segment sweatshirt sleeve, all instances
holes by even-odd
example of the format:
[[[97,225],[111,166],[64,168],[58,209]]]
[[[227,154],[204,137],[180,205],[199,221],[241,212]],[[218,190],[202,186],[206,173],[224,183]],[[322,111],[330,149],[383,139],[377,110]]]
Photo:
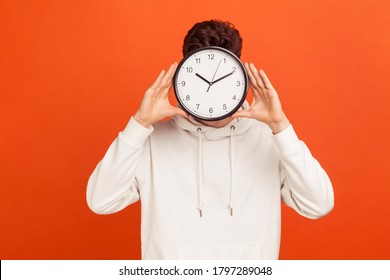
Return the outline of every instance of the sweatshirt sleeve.
[[[294,209],[303,216],[314,219],[321,217],[329,213],[334,208],[334,195],[332,185],[328,176],[317,160],[313,157],[305,144],[299,140],[291,124],[290,125],[286,129],[279,133],[272,136],[277,147],[280,155],[282,188],[281,190],[282,200],[290,207]]]
[[[98,214],[111,214],[119,211],[131,204],[139,200],[139,189],[145,179],[147,160],[147,156],[144,148],[149,137],[153,131],[153,127],[146,128],[137,123],[132,117],[126,127],[111,144],[108,150],[91,175],[88,182],[86,195],[89,208],[94,212]]]

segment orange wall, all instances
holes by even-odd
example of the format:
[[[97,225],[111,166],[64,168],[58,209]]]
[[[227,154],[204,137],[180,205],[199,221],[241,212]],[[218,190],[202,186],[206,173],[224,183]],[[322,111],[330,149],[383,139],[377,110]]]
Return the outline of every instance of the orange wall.
[[[144,92],[162,68],[181,59],[181,44],[186,32],[195,22],[213,18],[232,21],[241,32],[244,39],[243,60],[253,62],[265,70],[279,93],[286,113],[300,136],[331,177],[335,191],[335,209],[328,217],[314,221],[303,218],[288,208],[283,208],[281,259],[390,259],[389,222],[390,210],[389,141],[390,99],[390,2],[377,0],[343,1],[338,0],[318,1],[307,0],[281,1],[221,1],[198,0],[184,5],[185,1],[165,1],[9,0],[1,0],[0,5],[0,226],[0,259],[140,259],[139,203],[115,215],[97,216],[88,210],[85,200],[85,189],[90,174],[118,133],[136,111]]]

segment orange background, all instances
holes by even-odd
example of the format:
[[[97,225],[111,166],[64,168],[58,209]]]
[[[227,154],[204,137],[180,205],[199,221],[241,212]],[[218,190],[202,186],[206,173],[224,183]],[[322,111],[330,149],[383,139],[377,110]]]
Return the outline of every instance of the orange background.
[[[182,39],[195,22],[216,18],[232,21],[240,31],[244,41],[242,60],[252,62],[265,70],[278,92],[286,113],[296,130],[328,173],[333,183],[335,192],[335,210],[328,216],[318,220],[307,220],[283,205],[281,259],[390,259],[389,223],[390,205],[389,147],[390,41],[390,1],[360,0],[229,1],[225,0],[167,1],[19,0],[0,0],[0,224],[1,228],[0,259],[140,259],[140,203],[134,204],[116,215],[99,216],[92,213],[86,206],[85,191],[88,178],[110,144],[136,111],[145,90],[154,80],[162,68],[167,68],[172,62],[181,60]]]

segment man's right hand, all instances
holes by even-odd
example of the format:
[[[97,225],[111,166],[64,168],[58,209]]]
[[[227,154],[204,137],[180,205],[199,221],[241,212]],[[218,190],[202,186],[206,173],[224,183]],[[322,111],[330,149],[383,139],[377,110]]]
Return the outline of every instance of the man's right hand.
[[[153,84],[145,93],[139,109],[134,116],[134,118],[138,123],[147,128],[151,126],[155,123],[167,117],[176,115],[180,115],[184,117],[189,118],[186,112],[182,109],[171,105],[169,101],[168,96],[173,84],[173,77],[178,63],[173,63],[170,67],[168,71],[163,70]]]

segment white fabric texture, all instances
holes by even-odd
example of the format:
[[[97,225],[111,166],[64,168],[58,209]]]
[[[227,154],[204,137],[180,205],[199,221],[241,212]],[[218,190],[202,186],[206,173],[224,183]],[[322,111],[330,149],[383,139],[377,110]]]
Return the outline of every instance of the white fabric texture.
[[[94,212],[100,214],[109,214],[114,213],[141,199],[141,238],[143,259],[277,259],[279,255],[281,211],[281,200],[300,214],[312,219],[324,216],[333,209],[334,201],[333,188],[326,173],[302,141],[300,141],[291,125],[274,136],[266,124],[250,119],[235,119],[223,128],[215,128],[203,125],[195,120],[177,116],[169,120],[156,124],[148,129],[140,125],[132,118],[126,127],[114,141],[90,177],[87,188],[87,203]]]

